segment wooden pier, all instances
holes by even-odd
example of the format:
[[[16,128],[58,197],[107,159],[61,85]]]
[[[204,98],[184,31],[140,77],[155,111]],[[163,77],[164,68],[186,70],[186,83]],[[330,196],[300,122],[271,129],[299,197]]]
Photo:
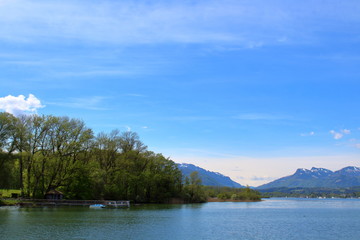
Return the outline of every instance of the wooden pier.
[[[105,207],[112,208],[126,207],[130,207],[130,201],[104,201],[105,203],[104,202]]]
[[[26,206],[30,207],[35,206],[33,207],[40,206],[88,206],[96,204],[101,204],[106,206],[110,208],[129,207],[130,207],[130,201],[120,200],[122,201],[108,200],[65,200],[45,199],[21,199],[19,205],[22,206],[26,207]]]

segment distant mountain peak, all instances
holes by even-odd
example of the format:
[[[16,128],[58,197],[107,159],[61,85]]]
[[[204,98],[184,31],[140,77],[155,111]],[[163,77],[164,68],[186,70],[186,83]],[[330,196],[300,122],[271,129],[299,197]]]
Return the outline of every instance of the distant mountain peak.
[[[312,167],[311,170],[313,172],[331,172],[333,171],[324,168],[320,168]]]
[[[354,171],[359,172],[360,170],[360,168],[358,167],[353,166],[349,166],[342,169],[343,170],[349,172],[356,172]]]
[[[177,167],[181,167],[185,168],[189,166],[190,165],[192,164],[181,163],[177,165],[179,166]],[[194,165],[193,164],[193,166],[194,166]]]
[[[270,188],[285,187],[289,188],[296,187],[301,187],[305,188],[310,187],[328,187],[332,188],[343,187],[347,187],[360,186],[360,167],[350,166],[334,172],[330,170],[323,168],[319,168],[313,167],[309,170],[304,168],[300,168],[292,175],[284,177],[263,185],[258,187],[260,189]]]
[[[300,169],[296,169],[298,170],[294,173],[300,175],[310,173],[311,171],[307,169],[303,168],[298,168]]]
[[[308,172],[309,170],[304,168],[301,168],[297,169],[297,172]]]
[[[360,177],[360,168],[358,167],[353,166],[349,166],[347,167],[346,167],[335,172],[335,174],[340,175],[350,176],[355,177]]]
[[[327,175],[333,173],[332,171],[324,168],[319,168],[313,167],[309,170],[310,169],[300,168],[296,170],[295,175],[305,175],[303,174],[315,176],[322,175]]]
[[[245,187],[240,184],[230,179],[229,177],[217,172],[212,172],[197,166],[193,165],[194,164],[180,163],[182,164],[178,164],[178,168],[180,169],[184,177],[189,177],[192,172],[197,171],[202,181],[202,184],[206,186],[217,186],[232,187],[236,188]]]

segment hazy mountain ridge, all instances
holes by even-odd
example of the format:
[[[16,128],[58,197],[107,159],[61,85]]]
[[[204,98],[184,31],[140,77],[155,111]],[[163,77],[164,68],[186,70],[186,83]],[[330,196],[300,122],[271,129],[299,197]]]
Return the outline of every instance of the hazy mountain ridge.
[[[258,189],[279,188],[285,187],[290,188],[298,188],[296,187],[306,188],[323,187],[332,188],[349,187],[360,186],[360,167],[349,166],[339,170],[333,172],[333,171],[323,168],[316,168],[314,167],[310,170],[302,168],[299,169],[292,175],[284,177],[263,185],[259,186]]]
[[[202,181],[202,184],[206,186],[216,186],[231,187],[238,188],[245,187],[240,184],[230,179],[229,177],[217,172],[212,172],[191,164],[181,163],[183,164],[178,164],[178,167],[181,171],[184,176],[185,177],[189,177],[192,172],[197,171]]]

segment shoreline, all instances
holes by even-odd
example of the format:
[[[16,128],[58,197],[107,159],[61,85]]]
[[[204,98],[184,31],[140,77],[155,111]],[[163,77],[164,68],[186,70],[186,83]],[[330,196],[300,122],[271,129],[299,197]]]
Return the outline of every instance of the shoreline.
[[[26,199],[0,199],[0,207],[3,206],[13,206],[30,207],[53,206],[88,206],[92,204],[99,203],[103,203],[106,201],[110,201],[108,200],[52,200]],[[202,202],[204,203],[211,202],[259,202],[263,201],[262,199],[258,200],[238,200],[226,199],[212,198],[208,198],[206,202]],[[183,201],[178,200],[177,198],[175,202],[174,200],[162,203],[156,203],[159,204],[188,204]],[[144,204],[152,204],[150,203],[141,203]],[[137,205],[139,204],[134,204]]]
[[[224,199],[212,198],[208,198],[207,202],[259,202],[263,201],[262,199],[258,200],[240,200]]]

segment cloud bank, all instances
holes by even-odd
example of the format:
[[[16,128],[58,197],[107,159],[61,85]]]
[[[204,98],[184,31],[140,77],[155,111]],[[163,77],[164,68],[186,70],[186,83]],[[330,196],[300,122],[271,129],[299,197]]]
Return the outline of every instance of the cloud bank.
[[[16,97],[11,95],[9,95],[5,97],[1,97],[0,100],[0,110],[10,113],[16,116],[22,115],[23,114],[27,114],[36,113],[37,109],[45,107],[45,106],[41,104],[41,101],[32,94],[29,94],[28,98],[27,99],[24,95],[20,95]]]
[[[103,42],[121,44],[195,43],[229,43],[244,47],[253,48],[268,44],[277,44],[298,39],[308,39],[306,35],[328,27],[335,23],[351,23],[356,26],[360,19],[357,11],[359,7],[358,1],[350,0],[339,4],[335,1],[326,0],[319,2],[312,0],[290,3],[284,0],[254,1],[241,1],[235,0],[217,1],[213,0],[205,1],[73,1],[66,0],[54,1],[15,0],[10,1],[0,0],[0,24],[7,27],[0,29],[0,39],[11,41],[24,42],[51,41],[55,39],[72,39],[88,42]],[[319,26],[319,19],[325,20],[327,24]]]

